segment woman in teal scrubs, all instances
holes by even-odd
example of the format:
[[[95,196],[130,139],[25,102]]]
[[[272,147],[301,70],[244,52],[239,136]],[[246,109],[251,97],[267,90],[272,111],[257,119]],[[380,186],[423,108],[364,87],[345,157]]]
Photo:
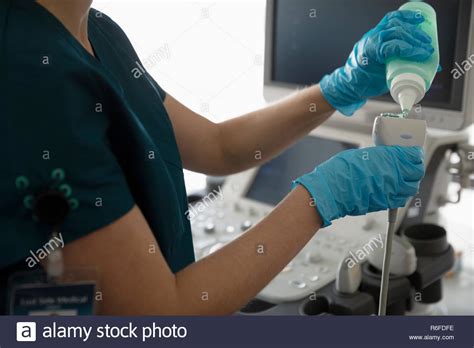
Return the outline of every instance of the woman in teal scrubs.
[[[383,49],[375,34],[358,43],[359,50],[378,52],[364,70],[350,59],[346,68],[327,76],[321,84],[310,87],[274,106],[217,125],[196,114],[165,93],[148,73],[135,74],[139,59],[123,31],[107,16],[90,8],[92,0],[1,0],[0,5],[1,74],[0,153],[2,160],[0,175],[0,261],[2,298],[7,287],[5,282],[13,272],[45,267],[46,259],[35,265],[29,257],[48,242],[52,227],[42,222],[34,209],[39,196],[46,192],[58,192],[67,200],[70,212],[58,228],[64,241],[63,259],[65,270],[92,267],[98,271],[101,289],[100,314],[183,314],[212,315],[233,313],[259,292],[298,252],[321,227],[328,226],[333,219],[404,205],[415,192],[423,175],[422,152],[418,149],[384,148],[367,150],[377,159],[370,164],[363,164],[357,151],[340,155],[295,181],[293,191],[269,216],[238,239],[205,259],[195,262],[189,221],[185,218],[188,207],[182,168],[213,175],[224,175],[248,169],[270,159],[329,118],[335,109],[350,115],[369,97],[386,92],[386,85],[374,90],[374,81],[382,75],[383,67],[377,56]],[[401,56],[410,45],[413,59],[426,59],[431,52],[422,50],[404,28],[391,54]],[[389,18],[384,25],[400,27],[414,19],[404,14],[396,21]],[[371,84],[372,94],[358,95],[363,86]],[[264,256],[255,250],[260,244],[266,248]],[[362,192],[355,192],[362,186],[368,193]],[[255,150],[264,157],[256,159]],[[344,78],[344,74],[353,74],[352,78]],[[318,105],[316,112],[309,106]]]

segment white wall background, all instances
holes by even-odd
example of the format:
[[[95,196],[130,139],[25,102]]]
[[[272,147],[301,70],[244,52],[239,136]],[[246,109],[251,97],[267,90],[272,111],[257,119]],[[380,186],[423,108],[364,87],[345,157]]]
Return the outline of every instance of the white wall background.
[[[265,105],[263,98],[263,67],[265,12],[265,0],[219,0],[211,2],[183,0],[95,0],[93,6],[111,17],[126,31],[142,60],[159,56],[160,61],[147,67],[149,71],[164,89],[187,106],[214,121],[219,121],[248,112]],[[466,264],[474,265],[473,194],[471,190],[465,194],[462,204],[457,206],[450,205],[441,211],[448,221],[451,241],[456,248],[464,252]],[[204,176],[186,171],[187,190],[199,189],[205,186]],[[170,55],[159,55],[164,49]]]
[[[92,6],[110,16],[125,30],[142,60],[150,59],[158,62],[147,67],[150,73],[166,91],[187,106],[214,121],[219,121],[251,111],[264,105],[262,93],[263,79],[264,26],[265,10],[265,0],[242,0],[236,1],[222,0],[210,2],[182,0],[95,0]],[[185,172],[188,190],[199,189],[205,185],[204,176]],[[170,54],[159,54],[165,52]]]

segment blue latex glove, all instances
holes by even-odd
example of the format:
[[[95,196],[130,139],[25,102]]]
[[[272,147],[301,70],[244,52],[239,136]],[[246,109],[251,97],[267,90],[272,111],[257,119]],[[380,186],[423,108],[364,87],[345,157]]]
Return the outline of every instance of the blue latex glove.
[[[325,76],[320,83],[321,90],[326,100],[336,109],[347,116],[351,115],[365,104],[369,98],[386,94],[389,90],[386,80],[386,60],[392,58],[401,58],[416,61],[425,61],[435,52],[431,44],[432,38],[417,26],[424,21],[423,16],[416,12],[410,11],[396,11],[387,14],[377,26],[366,34],[355,46],[344,67],[339,68],[330,75]]]
[[[311,195],[323,222],[323,227],[331,225],[331,221],[348,215],[354,216],[363,215],[372,212],[403,207],[409,199],[417,194],[421,180],[425,174],[423,149],[417,147],[380,146],[371,148],[352,150],[342,152],[320,165],[312,172],[301,177],[293,182],[293,187],[299,184],[305,187]]]

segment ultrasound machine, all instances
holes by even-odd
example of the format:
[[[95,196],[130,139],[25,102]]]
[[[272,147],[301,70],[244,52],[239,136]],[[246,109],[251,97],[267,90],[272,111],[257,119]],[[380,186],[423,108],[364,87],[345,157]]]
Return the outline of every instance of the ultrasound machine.
[[[428,122],[429,129],[426,147],[427,173],[419,193],[399,214],[397,224],[397,238],[394,243],[387,314],[396,315],[440,314],[436,306],[443,298],[443,278],[452,268],[455,261],[454,250],[447,240],[446,226],[441,226],[438,217],[439,207],[459,201],[448,195],[448,184],[455,181],[459,186],[459,193],[472,187],[473,161],[467,158],[474,151],[469,141],[474,115],[474,72],[466,68],[470,59],[474,70],[474,6],[472,0],[427,0],[437,10],[442,71],[438,75],[429,93],[411,116]],[[335,221],[332,226],[319,231],[298,255],[245,307],[237,314],[242,315],[371,315],[376,313],[380,288],[381,250],[377,250],[376,243],[386,231],[386,211],[358,217],[348,217]],[[197,259],[210,254],[236,238],[266,216],[290,191],[292,181],[337,153],[348,149],[373,146],[372,127],[375,117],[384,112],[399,112],[399,106],[387,95],[371,101],[352,118],[335,115],[325,124],[274,159],[260,167],[226,178],[223,188],[224,200],[218,202],[191,221]],[[265,97],[268,102],[275,101],[299,89],[319,82],[323,76],[344,64],[354,44],[388,12],[398,8],[407,1],[389,0],[268,0],[266,12]],[[350,270],[344,261],[351,255],[358,265]],[[354,256],[369,250],[364,259]]]

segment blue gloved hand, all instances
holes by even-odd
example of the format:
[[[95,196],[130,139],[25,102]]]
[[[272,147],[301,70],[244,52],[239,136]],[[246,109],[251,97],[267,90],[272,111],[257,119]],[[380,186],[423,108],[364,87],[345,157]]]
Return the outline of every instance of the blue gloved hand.
[[[325,76],[320,83],[321,90],[326,100],[336,109],[347,116],[351,115],[365,104],[369,98],[382,95],[389,91],[386,80],[386,60],[392,58],[402,58],[417,61],[427,60],[434,52],[431,37],[418,27],[424,20],[422,15],[413,11],[396,11],[387,14],[377,26],[366,34],[355,46],[344,67],[339,68],[330,75]]]
[[[320,165],[312,172],[301,177],[293,182],[293,187],[299,184],[305,187],[311,195],[323,222],[323,227],[331,225],[331,221],[348,215],[354,216],[363,215],[372,212],[397,208],[405,206],[409,198],[416,195],[425,172],[424,163],[424,151],[418,147],[379,146],[370,148],[344,151]]]

